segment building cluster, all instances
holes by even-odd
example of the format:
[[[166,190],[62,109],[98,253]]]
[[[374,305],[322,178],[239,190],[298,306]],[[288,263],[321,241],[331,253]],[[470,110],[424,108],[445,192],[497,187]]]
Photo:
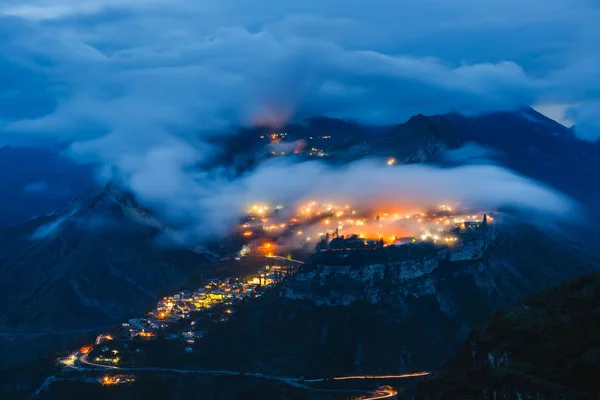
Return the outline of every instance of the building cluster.
[[[426,212],[415,210],[396,210],[392,212],[382,210],[378,213],[366,211],[347,205],[338,205],[330,203],[319,203],[314,201],[303,204],[296,209],[281,205],[274,207],[264,204],[251,206],[248,213],[240,222],[240,237],[244,244],[244,254],[255,253],[266,255],[274,254],[276,249],[287,248],[302,248],[320,251],[331,250],[360,249],[371,250],[387,246],[403,246],[421,242],[431,242],[442,245],[454,245],[461,240],[478,235],[493,218],[485,214],[469,214],[458,212],[451,206],[443,204]],[[241,252],[232,257],[239,258],[243,256]]]
[[[126,375],[120,374],[118,375],[106,375],[100,378],[99,377],[99,381],[102,385],[106,386],[109,386],[130,383],[134,383],[135,379],[133,375]]]
[[[234,312],[236,303],[249,298],[261,297],[264,289],[280,282],[293,271],[294,267],[290,265],[267,265],[255,274],[242,278],[209,279],[204,286],[195,290],[182,290],[172,295],[160,299],[155,309],[140,318],[133,318],[121,324],[117,331],[98,335],[93,345],[83,347],[67,357],[59,360],[63,365],[73,367],[76,360],[84,356],[94,363],[110,366],[120,365],[134,354],[130,341],[152,341],[161,337],[167,340],[183,342],[186,354],[192,352],[195,341],[202,336],[211,324],[224,322],[228,320]],[[119,376],[108,376],[102,384],[116,384],[126,382]]]
[[[174,295],[165,297],[159,300],[157,307],[144,318],[134,319],[126,323],[131,338],[138,336],[143,338],[154,339],[161,330],[166,332],[165,338],[169,340],[180,340],[188,345],[193,345],[196,339],[204,335],[200,322],[218,323],[227,321],[233,313],[235,304],[247,298],[253,298],[260,297],[264,289],[278,283],[292,272],[291,267],[276,265],[268,265],[256,274],[243,278],[209,279],[204,286],[195,290],[182,290]],[[175,331],[167,328],[179,325],[180,329]]]

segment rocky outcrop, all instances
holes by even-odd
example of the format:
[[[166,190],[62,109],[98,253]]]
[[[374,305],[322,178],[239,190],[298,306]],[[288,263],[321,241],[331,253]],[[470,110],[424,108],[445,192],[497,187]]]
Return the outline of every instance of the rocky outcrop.
[[[234,350],[250,359],[258,354],[287,353],[286,360],[297,357],[297,364],[279,364],[277,356],[263,362],[301,374],[319,370],[323,373],[333,370],[340,374],[378,371],[403,372],[436,368],[457,351],[471,330],[496,310],[507,307],[545,286],[596,268],[594,261],[565,242],[559,242],[528,226],[499,226],[476,239],[462,242],[454,247],[440,247],[419,245],[401,254],[392,248],[385,248],[378,252],[364,253],[353,259],[361,261],[372,259],[378,262],[352,262],[352,255],[339,252],[317,254],[278,290],[278,301],[272,300],[254,308],[247,315],[242,313],[243,322],[235,323],[208,342],[211,348],[219,347],[220,340],[230,334],[241,342]],[[504,365],[511,357],[491,348],[484,358],[496,365]],[[234,359],[238,355],[226,353],[217,357]],[[324,352],[339,359],[324,361]],[[296,347],[304,349],[302,354],[290,355]],[[351,354],[354,358],[344,361],[342,354]],[[265,320],[264,330],[255,322]],[[356,359],[361,359],[360,365],[354,365]]]

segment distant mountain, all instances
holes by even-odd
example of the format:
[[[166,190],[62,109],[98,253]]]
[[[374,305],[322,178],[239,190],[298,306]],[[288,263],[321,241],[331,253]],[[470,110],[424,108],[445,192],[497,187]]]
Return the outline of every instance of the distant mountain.
[[[597,377],[600,364],[600,273],[584,276],[528,298],[519,305],[506,311],[499,311],[485,323],[470,333],[469,338],[458,354],[445,366],[418,386],[416,394],[410,397],[421,400],[430,399],[517,399],[534,398],[551,400],[556,399],[595,399],[600,391],[600,382]]]
[[[214,140],[224,149],[218,161],[228,165],[236,165],[243,171],[253,168],[271,154],[265,150],[270,142],[268,135],[272,133],[287,133],[281,143],[304,142],[303,154],[287,155],[301,160],[312,159],[332,163],[345,163],[368,157],[395,157],[398,163],[444,163],[445,152],[469,144],[474,144],[491,150],[498,162],[522,174],[550,185],[577,199],[590,208],[594,218],[600,220],[600,209],[597,205],[600,194],[600,185],[595,184],[596,177],[600,172],[600,142],[591,142],[579,139],[571,130],[530,108],[501,112],[468,117],[455,114],[429,116],[417,115],[398,125],[374,127],[351,121],[321,117],[289,124],[274,132],[263,128],[245,129],[228,136],[220,136]],[[322,151],[323,157],[306,155],[313,148]]]
[[[461,144],[470,142],[491,148],[500,153],[500,162],[508,167],[534,179],[539,180],[569,194],[590,207],[598,215],[600,209],[596,205],[600,195],[600,188],[595,182],[600,169],[600,142],[591,142],[582,140],[576,137],[572,130],[546,117],[530,108],[526,108],[512,112],[499,112],[473,117],[464,117],[456,115],[436,116],[429,118],[438,126],[449,126],[453,135]]]
[[[62,154],[62,147],[15,147],[5,146],[0,148],[0,227],[17,224],[40,215],[50,213],[62,208],[70,201],[93,184],[92,166],[87,164],[77,164]]]
[[[23,361],[58,345],[46,342],[44,337],[28,336],[29,333],[54,332],[80,332],[117,323],[148,310],[158,297],[182,285],[215,258],[208,250],[188,245],[172,230],[136,204],[131,196],[111,184],[104,188],[94,188],[57,213],[32,220],[22,225],[0,230],[0,307],[3,311],[0,317],[0,333],[10,340],[0,341],[1,364]],[[15,354],[7,350],[19,344],[24,348]]]

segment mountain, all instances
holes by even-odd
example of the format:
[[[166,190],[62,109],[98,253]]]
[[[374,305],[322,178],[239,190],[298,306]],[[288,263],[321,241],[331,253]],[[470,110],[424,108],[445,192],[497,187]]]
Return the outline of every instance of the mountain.
[[[321,117],[288,124],[275,132],[288,134],[277,139],[284,143],[302,141],[304,145],[300,154],[287,154],[300,160],[313,159],[331,163],[345,163],[368,157],[395,157],[398,163],[445,163],[446,150],[452,150],[472,143],[490,151],[499,163],[524,175],[554,187],[573,197],[588,207],[593,219],[600,220],[600,210],[597,206],[597,200],[600,196],[600,186],[593,184],[600,170],[600,142],[591,142],[580,139],[569,129],[530,108],[524,108],[513,111],[498,112],[475,116],[464,116],[453,114],[431,116],[417,115],[405,122],[394,126],[369,126],[353,121]],[[224,149],[217,162],[238,165],[242,171],[253,168],[265,157],[273,156],[266,150],[271,142],[268,135],[274,133],[264,128],[240,130],[228,136],[213,139]],[[323,157],[309,156],[309,151],[314,148],[323,153]]]
[[[436,116],[429,118],[439,126],[451,124],[453,134],[460,143],[470,142],[491,148],[500,153],[500,162],[510,168],[534,179],[539,180],[569,194],[591,208],[596,217],[600,211],[596,205],[600,190],[595,183],[596,176],[600,171],[600,142],[591,142],[582,140],[576,137],[571,129],[565,127],[530,108],[526,108],[512,112],[500,112],[471,117],[466,117],[455,115]]]
[[[414,399],[522,399],[526,398],[553,399],[596,399],[600,389],[597,373],[600,367],[600,273],[595,273],[584,276],[523,300],[518,306],[496,313],[486,322],[472,331],[460,352],[436,373],[418,386]]]
[[[296,275],[289,279],[274,293],[238,312],[229,322],[208,333],[200,343],[197,362],[239,369],[257,369],[264,372],[313,377],[364,374],[392,374],[429,370],[438,367],[456,353],[472,328],[481,323],[496,310],[507,307],[538,291],[598,268],[599,263],[575,245],[527,225],[499,224],[482,237],[453,247],[437,248],[425,244],[397,248],[393,246],[372,252],[356,251],[320,251],[308,261]]]
[[[405,248],[383,248],[369,254],[317,252],[297,274],[259,299],[241,305],[230,320],[211,329],[185,360],[189,365],[320,377],[341,374],[403,372],[438,368],[457,352],[471,330],[498,310],[517,304],[523,297],[598,268],[598,260],[583,246],[576,246],[573,237],[530,227],[524,215],[522,223],[510,219],[477,238],[447,249],[421,244]],[[91,335],[149,310],[158,297],[200,278],[216,256],[210,250],[187,243],[182,236],[136,202],[134,197],[113,185],[90,190],[60,211],[0,231],[0,365],[15,364],[88,342]],[[282,127],[282,143],[303,141],[306,147],[319,149],[316,156],[306,152],[286,156],[341,164],[368,157],[395,157],[399,163],[445,164],[448,152],[470,143],[493,149],[499,161],[518,171],[569,193],[590,208],[593,221],[600,221],[597,203],[600,191],[593,183],[598,170],[600,150],[596,144],[579,140],[571,131],[529,109],[474,117],[417,115],[405,123],[390,127],[368,127],[352,121],[318,118]],[[215,160],[244,172],[274,155],[267,151],[272,144],[265,129],[252,129],[213,139],[223,146]],[[586,235],[592,243],[599,241],[596,230]],[[201,168],[215,167],[212,160]]]
[[[0,230],[0,307],[3,311],[0,320],[0,333],[5,340],[0,341],[0,365],[20,362],[51,349],[56,350],[75,334],[81,334],[119,323],[148,309],[159,296],[182,285],[199,272],[215,258],[207,250],[187,245],[171,230],[134,202],[131,196],[111,184],[103,188],[94,188],[57,213],[32,220],[22,225]],[[11,352],[18,346],[22,347],[19,352]]]
[[[18,224],[28,219],[56,211],[62,208],[91,185],[93,181],[93,166],[88,164],[77,164],[62,154],[64,148],[55,146],[39,147],[17,147],[5,146],[0,148],[0,214],[0,228],[5,226]]]

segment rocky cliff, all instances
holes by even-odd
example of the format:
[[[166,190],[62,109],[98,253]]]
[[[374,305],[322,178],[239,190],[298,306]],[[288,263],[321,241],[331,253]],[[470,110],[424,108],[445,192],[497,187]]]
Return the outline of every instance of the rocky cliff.
[[[210,332],[203,343],[206,356],[224,363],[250,363],[246,367],[272,369],[300,375],[338,375],[365,372],[406,372],[432,369],[448,360],[460,347],[471,329],[497,310],[518,302],[523,297],[596,268],[597,262],[565,241],[558,241],[533,228],[525,226],[507,226],[498,228],[475,240],[450,248],[424,244],[399,248],[385,248],[354,259],[352,254],[322,252],[316,255],[277,292],[242,310],[227,324]],[[236,342],[234,346],[222,344]]]

